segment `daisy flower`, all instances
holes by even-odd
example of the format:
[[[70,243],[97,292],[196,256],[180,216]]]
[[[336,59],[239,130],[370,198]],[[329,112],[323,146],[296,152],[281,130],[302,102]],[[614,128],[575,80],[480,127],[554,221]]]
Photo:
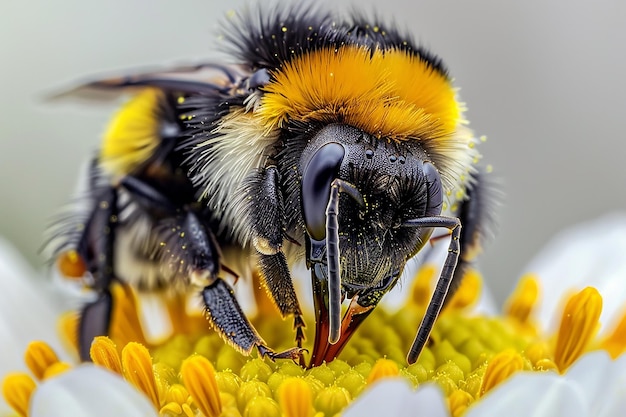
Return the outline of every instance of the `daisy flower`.
[[[187,308],[187,299],[172,297],[163,303],[171,332],[167,337],[156,338],[145,332],[147,324],[139,312],[142,300],[126,287],[114,287],[115,309],[110,337],[95,338],[90,352],[94,365],[71,365],[57,358],[58,348],[37,340],[26,347],[24,359],[29,371],[4,374],[3,395],[18,415],[34,417],[63,415],[174,416],[353,416],[405,415],[452,416],[529,415],[608,416],[623,411],[626,362],[620,355],[626,347],[626,322],[619,301],[604,302],[620,291],[625,262],[605,258],[626,234],[626,221],[609,218],[610,227],[595,224],[573,231],[544,262],[531,262],[529,273],[522,277],[500,314],[488,315],[482,310],[471,312],[481,293],[481,277],[472,270],[434,328],[430,342],[416,363],[406,366],[405,351],[411,343],[428,300],[437,271],[430,263],[423,266],[403,290],[409,295],[400,309],[381,307],[368,318],[336,361],[307,370],[290,361],[275,362],[240,355],[213,333],[201,314]],[[262,291],[255,291],[258,311],[253,323],[271,346],[289,347],[293,337],[288,322],[283,322]],[[589,256],[591,266],[583,279],[560,275],[557,268],[551,276],[546,266],[565,258],[582,264],[583,256]],[[75,316],[61,315],[62,339],[75,343]],[[39,336],[38,326],[23,328],[25,334]],[[580,246],[585,254],[573,250],[577,244],[596,240],[594,244]],[[563,299],[552,308],[544,308],[545,301]],[[601,319],[608,325],[599,333]],[[611,239],[602,231],[609,229]],[[568,274],[584,271],[581,267]]]

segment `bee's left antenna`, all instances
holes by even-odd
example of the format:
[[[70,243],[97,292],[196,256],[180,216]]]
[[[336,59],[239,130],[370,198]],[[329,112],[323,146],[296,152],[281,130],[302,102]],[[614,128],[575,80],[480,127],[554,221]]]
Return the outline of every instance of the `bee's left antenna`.
[[[331,184],[329,201],[326,210],[326,237],[328,273],[329,301],[329,333],[328,340],[330,344],[334,344],[338,342],[341,335],[341,320],[340,316],[342,299],[341,294],[341,283],[339,257],[340,253],[339,246],[339,229],[338,225],[339,195],[340,191],[346,193],[356,201],[363,207],[365,206],[364,200],[360,192],[353,185],[339,179],[335,179]]]

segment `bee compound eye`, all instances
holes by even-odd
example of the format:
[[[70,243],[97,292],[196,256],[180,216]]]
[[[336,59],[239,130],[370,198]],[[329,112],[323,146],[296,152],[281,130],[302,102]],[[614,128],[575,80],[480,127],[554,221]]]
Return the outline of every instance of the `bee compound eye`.
[[[433,164],[429,162],[425,162],[423,165],[423,173],[426,181],[428,196],[428,201],[425,216],[436,216],[441,214],[443,203],[443,191],[441,178],[438,171]]]
[[[320,147],[312,156],[303,172],[301,189],[303,216],[307,230],[312,239],[321,241],[325,239],[326,219],[325,211],[329,201],[330,193],[330,186],[332,182],[337,176],[342,162],[345,155],[345,150],[343,146],[336,142],[329,142]]]

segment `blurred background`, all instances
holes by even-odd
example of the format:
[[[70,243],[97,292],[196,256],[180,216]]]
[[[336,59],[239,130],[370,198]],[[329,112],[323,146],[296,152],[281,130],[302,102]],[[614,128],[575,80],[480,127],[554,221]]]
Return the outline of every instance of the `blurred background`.
[[[480,149],[506,194],[499,216],[500,226],[497,239],[489,246],[480,264],[497,300],[504,300],[527,262],[550,237],[567,226],[626,208],[625,132],[626,123],[626,3],[622,0],[580,0],[504,2],[493,0],[456,1],[436,0],[359,0],[358,10],[373,10],[414,34],[414,38],[444,58],[469,109],[467,116],[477,134],[489,137]],[[0,94],[0,235],[12,242],[34,266],[44,263],[37,253],[47,221],[67,200],[76,183],[79,166],[97,148],[102,130],[119,102],[95,103],[68,100],[47,102],[43,98],[90,76],[115,73],[121,70],[225,58],[216,52],[218,22],[230,11],[245,5],[245,1],[177,0],[111,0],[91,3],[83,0],[31,1],[3,0],[0,5]],[[331,6],[340,11],[350,10],[356,2],[337,0]]]

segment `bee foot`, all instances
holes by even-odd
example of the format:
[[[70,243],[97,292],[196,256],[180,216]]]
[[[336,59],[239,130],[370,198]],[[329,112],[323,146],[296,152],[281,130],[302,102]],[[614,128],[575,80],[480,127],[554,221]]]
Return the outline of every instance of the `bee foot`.
[[[263,345],[259,345],[258,350],[262,358],[266,356],[270,358],[273,362],[277,359],[292,359],[295,363],[299,363],[304,353],[308,353],[307,349],[299,347],[295,347],[281,352],[275,352]]]

